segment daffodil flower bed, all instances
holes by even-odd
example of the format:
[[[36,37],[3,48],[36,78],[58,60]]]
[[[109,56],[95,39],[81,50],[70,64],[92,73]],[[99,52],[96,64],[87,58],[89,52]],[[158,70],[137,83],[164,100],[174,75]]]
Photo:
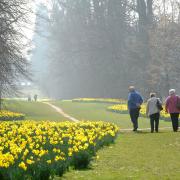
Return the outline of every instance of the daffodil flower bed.
[[[125,103],[125,100],[121,99],[117,99],[105,98],[76,98],[78,99],[73,99],[72,102],[80,102],[95,103],[105,103],[120,104]]]
[[[32,121],[21,121],[11,122],[7,121],[0,123],[0,180],[7,179],[15,180],[19,179],[23,180],[26,179],[37,180],[41,179],[45,180],[51,178],[57,175],[61,176],[70,166],[76,169],[81,168],[86,168],[95,155],[98,149],[113,142],[118,132],[118,128],[116,125],[99,121],[97,122],[86,122],[74,123],[68,122]]]
[[[21,113],[17,113],[3,110],[4,111],[0,111],[0,120],[21,120],[25,119],[25,115]]]
[[[117,104],[119,105],[110,106],[106,109],[109,111],[119,113],[123,113],[127,114],[128,112],[127,104]],[[165,107],[163,107],[163,110],[161,112],[161,118],[165,120],[169,120],[170,117],[169,114],[168,115],[165,111]],[[140,114],[141,116],[145,117],[146,115],[146,104],[142,104],[144,105],[141,105]]]

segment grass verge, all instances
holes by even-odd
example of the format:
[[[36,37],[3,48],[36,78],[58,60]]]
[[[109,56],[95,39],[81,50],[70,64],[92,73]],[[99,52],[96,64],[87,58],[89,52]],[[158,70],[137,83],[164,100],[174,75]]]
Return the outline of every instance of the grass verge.
[[[25,114],[25,119],[42,120],[48,120],[63,121],[68,120],[62,116],[53,109],[47,105],[41,102],[29,102],[25,101],[9,100],[5,100],[3,108],[14,112],[19,112]]]

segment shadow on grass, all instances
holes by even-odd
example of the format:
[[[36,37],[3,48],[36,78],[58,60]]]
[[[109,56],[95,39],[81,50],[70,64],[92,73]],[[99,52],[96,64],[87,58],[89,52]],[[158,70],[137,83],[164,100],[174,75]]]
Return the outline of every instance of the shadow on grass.
[[[118,134],[158,134],[169,133],[173,133],[173,131],[171,130],[162,131],[160,130],[159,132],[155,132],[151,133],[150,131],[145,131],[139,130],[135,132],[133,131],[122,131]],[[179,130],[178,132],[180,132]]]
[[[73,167],[69,167],[67,171],[67,172],[74,171],[81,171],[79,172],[87,171],[95,169],[94,168],[92,164],[91,163],[88,167],[84,168],[79,168],[77,169]]]

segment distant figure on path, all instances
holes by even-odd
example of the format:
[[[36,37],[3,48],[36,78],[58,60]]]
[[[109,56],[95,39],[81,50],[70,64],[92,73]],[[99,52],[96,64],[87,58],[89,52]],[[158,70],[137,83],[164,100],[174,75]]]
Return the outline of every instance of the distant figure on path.
[[[165,111],[169,113],[170,113],[170,115],[172,123],[173,131],[176,132],[178,131],[179,122],[178,124],[179,119],[178,121],[180,110],[180,97],[176,95],[175,91],[176,93],[175,89],[170,89],[169,91],[169,95],[166,100],[165,105]]]
[[[154,93],[150,93],[150,97],[147,102],[146,113],[146,115],[150,117],[151,133],[155,132],[154,131],[154,127],[155,129],[155,131],[158,132],[159,122],[160,114],[160,110],[163,110],[159,108],[158,109],[158,105],[159,103],[160,107],[162,107],[162,103],[159,98],[156,98],[156,94]]]
[[[133,131],[137,131],[138,127],[138,122],[139,112],[141,108],[141,104],[143,103],[143,99],[141,95],[136,91],[134,86],[130,86],[129,88],[128,103],[128,108],[131,120],[133,124]]]
[[[31,95],[28,95],[28,102],[32,101],[31,100]]]
[[[37,94],[35,94],[34,96],[34,100],[36,103],[37,99]]]

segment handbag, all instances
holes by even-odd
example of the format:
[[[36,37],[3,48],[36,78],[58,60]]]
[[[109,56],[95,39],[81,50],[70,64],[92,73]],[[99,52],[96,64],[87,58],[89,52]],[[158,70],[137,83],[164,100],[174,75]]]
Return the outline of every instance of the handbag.
[[[176,107],[179,111],[180,109],[180,101],[178,95],[177,97]]]
[[[141,109],[141,104],[137,103],[136,102],[137,109],[141,110],[139,109]]]
[[[163,109],[162,105],[158,99],[157,100],[156,105],[158,109],[158,110],[162,111]]]

